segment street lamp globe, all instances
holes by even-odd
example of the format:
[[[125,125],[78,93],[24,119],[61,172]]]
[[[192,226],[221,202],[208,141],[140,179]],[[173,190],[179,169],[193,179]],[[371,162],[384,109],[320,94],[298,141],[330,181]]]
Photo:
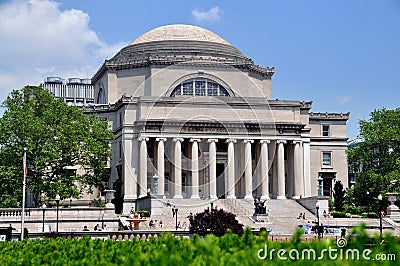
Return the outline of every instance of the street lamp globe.
[[[378,195],[378,199],[380,202],[383,198],[381,194]]]

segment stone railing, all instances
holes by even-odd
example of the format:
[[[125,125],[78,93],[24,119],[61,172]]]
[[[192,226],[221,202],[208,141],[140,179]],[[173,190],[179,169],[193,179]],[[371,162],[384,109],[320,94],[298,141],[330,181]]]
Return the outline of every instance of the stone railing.
[[[17,216],[22,216],[22,209],[18,208],[2,208],[4,209],[0,209],[0,216],[6,216],[10,217]],[[29,209],[25,210],[25,216],[30,216],[31,213]]]

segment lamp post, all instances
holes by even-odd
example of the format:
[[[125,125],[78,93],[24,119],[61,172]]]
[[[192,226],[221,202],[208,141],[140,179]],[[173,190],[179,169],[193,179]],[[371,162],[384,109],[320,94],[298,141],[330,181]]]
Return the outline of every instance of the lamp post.
[[[320,226],[319,211],[319,202],[317,202],[316,205],[317,221],[317,226],[318,236],[320,239]]]
[[[378,195],[379,204],[379,208],[378,212],[379,211],[380,227],[380,238],[382,241],[382,212],[381,208],[382,198],[383,198],[381,194]]]
[[[55,199],[57,208],[57,212],[56,225],[56,232],[58,232],[59,215],[59,209],[60,195],[57,194]]]
[[[176,232],[178,229],[178,209],[176,206],[174,210],[175,210],[176,225]]]
[[[43,204],[42,207],[43,216],[42,225],[42,231],[44,234],[45,222],[45,218],[46,204]]]

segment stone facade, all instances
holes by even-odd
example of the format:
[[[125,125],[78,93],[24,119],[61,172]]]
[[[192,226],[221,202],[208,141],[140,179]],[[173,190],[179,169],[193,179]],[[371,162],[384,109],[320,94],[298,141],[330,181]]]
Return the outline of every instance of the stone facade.
[[[96,113],[108,120],[116,138],[111,143],[114,157],[110,161],[110,187],[115,188],[119,211],[126,213],[134,206],[137,199],[146,196],[149,192],[159,197],[170,198],[202,198],[206,199],[227,198],[246,198],[279,199],[317,196],[320,190],[321,195],[330,196],[335,180],[340,180],[347,187],[347,148],[346,125],[349,114],[337,114],[309,113],[313,103],[294,100],[272,100],[272,80],[275,69],[257,66],[237,49],[217,35],[199,27],[184,25],[171,25],[158,28],[143,35],[121,50],[114,58],[105,61],[93,78],[95,105],[83,107],[86,113]]]

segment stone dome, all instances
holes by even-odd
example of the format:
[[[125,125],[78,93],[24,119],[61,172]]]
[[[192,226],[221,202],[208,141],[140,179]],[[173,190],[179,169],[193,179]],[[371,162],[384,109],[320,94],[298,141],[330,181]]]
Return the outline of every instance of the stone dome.
[[[218,35],[206,29],[197,26],[189,25],[175,24],[177,25],[168,25],[159,27],[149,31],[145,33],[130,43],[129,45],[133,45],[157,41],[192,41],[209,42],[223,44],[227,45],[231,45],[231,44]]]
[[[170,63],[172,59],[182,61],[206,60],[210,60],[248,60],[240,51],[218,35],[206,29],[197,26],[177,24],[178,25],[167,25],[156,28],[145,33],[137,38],[119,52],[112,60],[120,62],[131,60],[135,61],[153,58],[168,58]]]

